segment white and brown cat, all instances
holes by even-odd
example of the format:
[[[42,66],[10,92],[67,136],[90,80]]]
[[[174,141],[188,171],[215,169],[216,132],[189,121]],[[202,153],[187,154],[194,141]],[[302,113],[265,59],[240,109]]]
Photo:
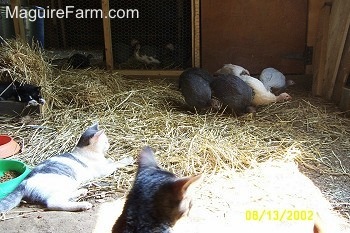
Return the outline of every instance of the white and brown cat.
[[[85,201],[80,202],[76,201],[77,197],[87,194],[87,189],[80,188],[82,184],[93,179],[109,175],[117,169],[117,164],[110,159],[105,158],[106,153],[110,145],[107,137],[103,130],[98,130],[98,124],[94,124],[87,129],[81,136],[75,148],[69,153],[64,153],[50,158],[37,165],[12,193],[0,200],[0,213],[4,213],[16,207],[22,199],[32,203],[38,203],[50,210],[73,211],[83,211],[91,208],[92,204]]]

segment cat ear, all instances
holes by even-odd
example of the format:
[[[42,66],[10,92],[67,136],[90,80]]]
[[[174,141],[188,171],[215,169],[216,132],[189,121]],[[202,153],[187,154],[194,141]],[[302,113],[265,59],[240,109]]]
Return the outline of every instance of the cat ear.
[[[96,132],[90,140],[90,142],[97,142],[101,134],[102,135],[104,132],[104,130],[100,130]]]
[[[173,189],[175,193],[178,197],[180,199],[182,199],[184,195],[190,186],[199,180],[200,180],[201,176],[202,175],[195,175],[197,176],[192,176],[188,177],[180,178],[175,181],[174,181],[173,185]]]
[[[95,123],[88,128],[90,128],[96,130],[96,131],[99,130],[99,123],[97,122]]]
[[[93,137],[97,137],[97,138],[104,133],[104,130],[100,130],[96,132]]]
[[[157,163],[155,159],[153,150],[150,147],[146,146],[148,147],[144,147],[141,152],[138,159],[138,163],[139,167],[150,166],[152,166],[157,167]]]

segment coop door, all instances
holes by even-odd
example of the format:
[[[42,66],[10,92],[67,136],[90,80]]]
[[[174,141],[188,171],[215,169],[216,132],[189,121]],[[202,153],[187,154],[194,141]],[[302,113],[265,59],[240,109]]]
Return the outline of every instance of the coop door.
[[[289,0],[285,1],[277,0],[259,1],[261,0],[221,0],[220,2],[213,0],[201,0],[201,42],[202,46],[201,51],[202,66],[214,72],[224,64],[231,63],[240,65],[246,68],[253,74],[257,74],[267,67],[274,67],[288,74],[303,74],[305,70],[305,61],[303,56],[306,45],[307,15],[307,0]]]

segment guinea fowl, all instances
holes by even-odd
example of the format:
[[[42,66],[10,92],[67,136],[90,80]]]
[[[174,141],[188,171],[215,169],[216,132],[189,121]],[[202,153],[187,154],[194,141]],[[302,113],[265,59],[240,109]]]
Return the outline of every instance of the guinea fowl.
[[[135,40],[135,39],[131,42],[134,49],[134,55],[135,59],[147,65],[161,64],[160,63],[159,56],[159,52],[158,48],[154,46],[148,45],[141,46],[141,45],[138,40]]]
[[[232,110],[237,116],[250,112],[255,113],[255,109],[252,105],[253,93],[252,88],[248,86],[245,82],[238,77],[232,74],[218,74],[218,76],[212,81],[211,86],[213,92],[213,96],[214,96],[220,100],[222,104]]]
[[[215,72],[215,74],[232,74],[239,77],[239,76],[244,75],[250,75],[249,71],[246,69],[240,66],[231,64],[224,64],[224,66],[220,69]]]
[[[289,94],[285,93],[281,93],[281,94],[277,96],[272,93],[266,89],[262,82],[256,78],[252,77],[248,75],[241,75],[240,78],[252,88],[254,93],[253,101],[252,102],[254,106],[267,105],[276,102],[280,102],[285,101],[293,99],[292,98]]]
[[[179,80],[179,88],[181,91],[186,103],[191,107],[197,110],[207,109],[212,108],[217,110],[220,108],[220,104],[217,100],[212,98],[212,92],[209,84],[213,81],[213,77],[209,73],[209,72],[203,69],[199,68],[188,68],[180,75]]]
[[[265,68],[261,73],[259,78],[260,80],[264,85],[267,90],[272,92],[276,94],[278,94],[284,91],[288,86],[293,85],[296,83],[292,80],[286,80],[286,78],[281,72],[276,69],[272,68]]]
[[[80,68],[86,68],[90,66],[90,59],[93,58],[93,55],[90,54],[86,55],[78,53],[74,54],[69,58],[68,63],[70,66],[71,67],[75,69]]]

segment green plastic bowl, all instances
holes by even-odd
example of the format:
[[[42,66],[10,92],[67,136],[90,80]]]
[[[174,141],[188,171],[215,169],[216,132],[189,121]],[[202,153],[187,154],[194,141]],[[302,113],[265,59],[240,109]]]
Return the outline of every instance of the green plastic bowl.
[[[5,197],[15,189],[23,180],[29,173],[31,171],[27,166],[27,165],[22,162],[15,160],[0,159],[0,177],[2,177],[6,171],[14,171],[18,173],[19,174],[21,174],[15,178],[0,183],[0,199],[4,198]]]

